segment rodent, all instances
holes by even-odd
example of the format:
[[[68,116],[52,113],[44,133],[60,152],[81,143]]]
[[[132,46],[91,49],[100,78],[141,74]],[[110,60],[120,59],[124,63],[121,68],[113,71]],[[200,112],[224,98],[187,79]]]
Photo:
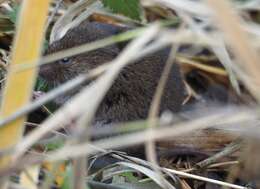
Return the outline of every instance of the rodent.
[[[148,55],[123,69],[100,105],[94,119],[94,124],[98,122],[106,123],[113,123],[146,119],[156,88],[169,53],[169,47],[156,52]],[[122,45],[113,44],[99,49],[77,55],[73,57],[69,57],[51,64],[45,65],[40,68],[40,76],[47,81],[47,83],[55,87],[55,86],[65,82],[102,64],[111,61],[119,54],[122,49]],[[104,38],[124,31],[122,27],[96,22],[85,22],[68,31],[66,35],[61,39],[51,44],[47,49],[46,54],[49,54]],[[178,65],[174,63],[163,94],[160,109],[160,113],[164,110],[169,110],[177,113],[181,108],[184,97],[184,86],[181,75],[180,70]],[[56,99],[55,102],[58,106],[62,104],[71,97],[73,92]]]

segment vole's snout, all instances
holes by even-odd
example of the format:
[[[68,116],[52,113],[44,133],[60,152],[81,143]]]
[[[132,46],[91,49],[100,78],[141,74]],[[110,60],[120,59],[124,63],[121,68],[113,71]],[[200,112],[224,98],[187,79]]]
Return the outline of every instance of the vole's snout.
[[[42,65],[39,70],[39,76],[45,80],[47,81],[51,81],[51,80],[55,79],[54,67],[49,65]]]
[[[44,80],[51,86],[55,83],[59,82],[59,81],[61,77],[60,75],[62,75],[62,69],[58,67],[57,63],[55,62],[53,63],[51,63],[44,65],[41,66],[39,72],[39,76]]]
[[[39,76],[48,83],[49,86],[55,87],[73,78],[77,75],[82,72],[83,69],[78,68],[75,72],[71,66],[71,59],[69,58],[63,58],[63,59],[52,62],[45,65],[42,65],[39,70]],[[75,70],[77,67],[76,65],[76,67]]]
[[[44,65],[40,67],[39,72],[39,76],[44,77],[42,78],[46,78],[46,75],[50,69],[51,68],[49,68],[45,65]]]

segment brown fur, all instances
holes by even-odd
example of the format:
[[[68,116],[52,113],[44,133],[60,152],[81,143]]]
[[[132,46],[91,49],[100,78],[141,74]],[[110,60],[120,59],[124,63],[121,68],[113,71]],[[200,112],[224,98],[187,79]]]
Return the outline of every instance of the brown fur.
[[[146,118],[149,110],[150,105],[163,69],[168,56],[169,49],[164,49],[145,57],[123,69],[97,111],[95,121],[108,123],[113,122],[132,121]],[[47,80],[49,84],[58,85],[82,73],[87,72],[91,69],[105,62],[113,60],[120,52],[120,47],[116,45],[111,45],[111,46],[103,48],[71,57],[67,63],[59,61],[54,64],[43,66],[40,71],[40,75]],[[104,38],[121,31],[121,29],[104,24],[93,22],[87,22],[71,30],[60,40],[50,45],[47,51],[47,54],[55,52],[93,41]],[[174,64],[163,95],[160,110],[160,112],[164,110],[169,110],[176,112],[180,110],[184,95],[184,88],[178,65]],[[71,95],[66,95],[56,100],[56,104],[63,104]]]

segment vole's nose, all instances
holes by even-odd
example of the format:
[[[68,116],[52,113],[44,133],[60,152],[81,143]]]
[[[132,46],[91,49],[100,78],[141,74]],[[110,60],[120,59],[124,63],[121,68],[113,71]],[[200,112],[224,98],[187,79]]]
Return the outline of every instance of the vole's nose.
[[[49,65],[42,65],[40,68],[39,72],[39,76],[46,80],[49,80],[54,79],[52,77],[54,74],[51,66]]]

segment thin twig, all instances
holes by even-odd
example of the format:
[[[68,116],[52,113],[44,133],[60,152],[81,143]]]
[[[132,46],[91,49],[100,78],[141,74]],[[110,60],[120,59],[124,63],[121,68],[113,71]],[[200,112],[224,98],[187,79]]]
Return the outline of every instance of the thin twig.
[[[233,143],[226,147],[220,152],[211,157],[204,160],[196,164],[196,167],[200,168],[198,169],[204,168],[216,162],[220,159],[229,155],[239,150],[241,146],[241,142],[239,141],[240,142]]]

